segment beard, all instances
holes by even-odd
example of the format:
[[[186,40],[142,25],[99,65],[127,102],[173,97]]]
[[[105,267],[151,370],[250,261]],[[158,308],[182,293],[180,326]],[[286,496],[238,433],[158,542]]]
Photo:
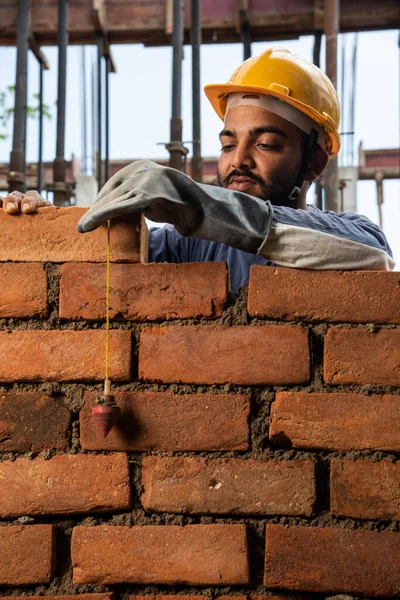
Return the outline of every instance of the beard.
[[[222,179],[218,168],[216,184],[222,187],[227,188],[232,178],[236,176],[241,176],[252,180],[258,186],[260,191],[251,195],[264,200],[269,200],[273,205],[297,208],[298,202],[298,198],[292,200],[288,197],[294,187],[300,167],[300,163],[288,172],[287,168],[277,170],[273,176],[273,182],[269,183],[260,176],[245,167],[238,169],[234,169],[225,177]]]

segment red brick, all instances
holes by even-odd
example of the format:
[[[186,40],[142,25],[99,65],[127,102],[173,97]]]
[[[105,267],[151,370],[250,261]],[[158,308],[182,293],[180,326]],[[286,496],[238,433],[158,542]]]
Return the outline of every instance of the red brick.
[[[133,595],[129,597],[129,600],[209,600],[209,596],[204,594],[194,595],[183,595],[179,594],[179,598],[177,594],[165,595],[166,594],[157,595],[153,595],[148,594],[144,595]]]
[[[312,515],[315,499],[315,487],[314,464],[310,461],[263,461],[232,459],[216,459],[185,457],[164,458],[148,456],[143,459],[142,470],[142,484],[144,491],[140,499],[146,511],[200,514],[209,514],[303,515],[308,516]]]
[[[305,596],[297,594],[295,596],[286,594],[283,596],[279,594],[277,595],[259,595],[249,594],[247,595],[219,595],[215,596],[215,600],[309,600]],[[172,595],[153,595],[148,594],[144,595],[140,595],[130,596],[129,600],[208,600],[210,597],[204,594],[200,595],[184,595],[178,594]],[[12,600],[16,600],[14,596]],[[11,600],[9,597],[7,600]]]
[[[174,319],[179,318],[220,316],[227,298],[227,268],[225,263],[185,263],[181,264],[150,264],[114,265],[110,272],[110,317],[141,321]],[[64,264],[61,269],[60,304],[60,318],[100,320],[105,318],[105,266],[94,264]]]
[[[267,385],[305,383],[309,381],[309,354],[307,329],[300,327],[262,326],[184,326],[172,326],[157,328],[146,328],[141,331],[139,358],[139,378],[153,381],[195,383],[203,384],[230,383],[249,385]]]
[[[219,595],[215,596],[216,600],[235,600],[308,600],[302,595],[276,595],[256,595],[251,594],[247,595],[225,595]],[[183,595],[179,594],[169,595],[153,595],[148,594],[144,595],[138,595],[130,596],[128,600],[208,600],[209,596],[204,594],[200,595]],[[15,600],[15,597],[5,597],[9,600]],[[34,596],[32,600],[38,600]],[[57,600],[60,597],[56,597]],[[45,596],[45,600],[47,600]]]
[[[107,234],[106,224],[92,232],[85,234],[78,233],[75,226],[87,209],[75,207],[45,207],[30,215],[22,214],[12,216],[0,210],[0,227],[2,234],[2,243],[0,247],[0,261],[28,262],[33,261],[72,262],[104,262],[106,258]],[[143,219],[140,215],[132,215],[130,220],[113,220],[111,230],[111,261],[116,262],[147,262],[146,226]]]
[[[296,527],[287,528],[281,525],[266,525],[266,547],[264,585],[268,588],[286,589],[313,592],[342,592],[358,594],[370,594],[376,596],[389,595],[397,596],[400,586],[400,533],[390,531],[380,531],[356,530],[336,528]]]
[[[310,600],[306,596],[298,594],[294,595],[282,595],[278,594],[260,595],[249,594],[247,595],[219,595],[215,596],[215,600]],[[148,594],[144,595],[138,595],[130,596],[128,600],[209,600],[209,596],[204,594],[200,595],[183,595],[179,594],[169,595],[153,595]],[[10,597],[6,600],[15,600],[15,597]],[[37,600],[37,598],[33,596],[33,600]],[[47,600],[46,596],[43,600]],[[57,600],[60,597],[56,597]]]
[[[92,421],[91,411],[98,394],[93,392],[84,392],[84,406],[80,414],[80,422],[81,444],[84,449],[91,450],[147,451],[151,449],[169,451],[234,450],[247,450],[249,446],[249,430],[250,400],[248,396],[235,394],[175,394],[168,392],[124,392],[115,394],[116,401],[121,410],[120,417],[117,424],[105,439]]]
[[[50,583],[55,565],[55,539],[53,525],[34,525],[24,526],[6,526],[0,527],[0,585],[7,586],[29,585]]]
[[[68,595],[46,596],[29,596],[29,600],[115,600],[115,593],[89,593],[87,594]],[[2,600],[16,600],[16,596],[1,596]],[[22,597],[27,597],[26,595]]]
[[[310,600],[310,598],[305,595],[301,594],[291,595],[284,594],[286,595],[276,594],[269,594],[268,596],[266,595],[251,595],[246,597],[252,600]]]
[[[272,594],[264,595],[249,594],[245,596],[234,596],[234,600],[311,600],[305,596],[301,594],[291,595]],[[221,595],[216,597],[216,600],[232,600],[232,596],[225,596]]]
[[[43,265],[34,263],[22,264],[12,264],[6,263],[0,265],[0,317],[23,317],[46,316],[48,311],[47,296],[47,278]]]
[[[340,384],[352,383],[361,384],[400,385],[400,329],[394,330],[382,329],[374,333],[364,329],[330,329],[327,334],[325,340],[324,365],[324,378],[327,383]]]
[[[190,525],[185,527],[175,526],[135,526],[130,528],[117,526],[74,527],[72,537],[72,550],[73,580],[74,584],[89,583],[113,584],[118,583],[212,585],[237,585],[249,583],[249,570],[247,554],[246,529],[244,525]]]
[[[11,332],[0,332],[0,356],[5,357],[0,362],[0,381],[98,381],[104,379],[105,373],[105,332],[100,330],[84,330],[80,331],[64,330],[15,330]],[[131,351],[131,332],[123,330],[111,330],[110,335],[110,371],[109,375],[111,380],[126,380],[130,379]]]
[[[271,408],[269,435],[272,443],[277,446],[313,449],[340,450],[344,451],[359,450],[367,450],[400,451],[400,430],[398,426],[400,419],[400,396],[392,395],[373,395],[369,396],[353,393],[323,393],[279,392]]]
[[[251,270],[248,299],[248,310],[250,315],[290,321],[313,321],[367,323],[400,323],[400,276],[399,272],[349,271],[318,271],[270,267],[253,265]]]
[[[399,497],[400,477],[400,463],[392,463],[388,461],[373,462],[364,460],[351,461],[334,459],[331,463],[331,484],[330,488],[331,498],[331,512],[336,515],[363,519],[400,520],[400,501]]]
[[[128,462],[126,454],[115,454],[113,455],[65,455],[55,456],[49,460],[38,458],[34,459],[20,458],[14,461],[5,461],[0,463],[0,480],[2,484],[0,491],[0,518],[8,518],[24,515],[71,514],[111,512],[130,508],[130,484]]]
[[[51,398],[40,392],[28,392],[24,393],[0,393],[0,452],[10,451],[23,452],[36,452],[46,449],[61,449],[66,447],[68,443],[68,429],[70,421],[70,413],[60,399]]]

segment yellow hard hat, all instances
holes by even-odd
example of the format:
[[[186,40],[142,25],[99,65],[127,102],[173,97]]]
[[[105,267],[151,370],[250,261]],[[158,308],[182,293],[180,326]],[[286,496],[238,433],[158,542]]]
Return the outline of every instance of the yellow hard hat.
[[[329,79],[317,66],[285,49],[269,49],[261,54],[250,58],[239,66],[226,84],[214,84],[206,85],[204,90],[214,109],[223,121],[225,116],[228,95],[234,92],[248,92],[275,97],[306,115],[326,131],[326,150],[331,158],[337,155],[340,149],[340,137],[338,131],[340,116],[340,108],[338,96],[332,83]]]

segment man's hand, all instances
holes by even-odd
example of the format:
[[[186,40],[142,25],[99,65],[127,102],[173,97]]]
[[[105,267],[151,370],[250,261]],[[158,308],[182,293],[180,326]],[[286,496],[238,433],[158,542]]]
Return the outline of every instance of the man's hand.
[[[81,234],[94,230],[109,219],[126,217],[133,213],[141,212],[152,221],[173,224],[180,235],[224,243],[244,251],[256,254],[268,233],[272,224],[273,210],[269,201],[264,201],[241,192],[195,182],[185,174],[175,169],[160,166],[151,161],[141,160],[125,167],[113,176],[101,190],[94,204],[83,216],[76,227]]]
[[[6,213],[13,215],[21,212],[27,214],[36,212],[39,207],[48,206],[52,206],[52,203],[44,198],[36,191],[29,191],[25,193],[14,191],[4,198],[0,197],[0,205]]]
[[[77,226],[78,232],[83,233],[92,231],[110,219],[127,217],[135,213],[141,212],[152,221],[173,224],[182,235],[189,235],[201,222],[203,218],[203,209],[197,196],[202,194],[196,183],[179,171],[163,167],[148,160],[141,160],[127,166],[115,174],[104,186],[100,191],[94,204],[83,216]]]

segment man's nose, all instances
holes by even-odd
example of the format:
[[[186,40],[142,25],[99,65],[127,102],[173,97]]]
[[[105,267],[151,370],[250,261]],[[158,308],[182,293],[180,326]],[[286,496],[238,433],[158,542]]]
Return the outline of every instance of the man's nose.
[[[237,169],[244,167],[250,168],[254,168],[255,164],[251,153],[251,149],[249,145],[245,143],[239,143],[236,147],[232,157],[232,166]]]

